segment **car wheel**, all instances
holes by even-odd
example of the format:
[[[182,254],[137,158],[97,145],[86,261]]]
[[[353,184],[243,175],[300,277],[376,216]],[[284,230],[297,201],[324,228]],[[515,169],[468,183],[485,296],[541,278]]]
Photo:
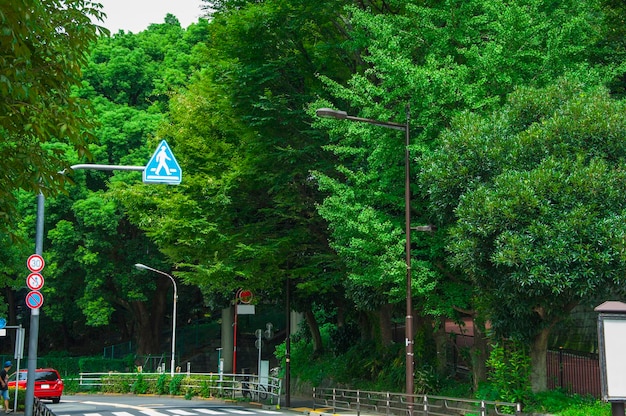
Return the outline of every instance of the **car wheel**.
[[[54,402],[55,404],[60,402],[60,397],[56,397],[58,398],[53,398],[52,400],[53,404]]]

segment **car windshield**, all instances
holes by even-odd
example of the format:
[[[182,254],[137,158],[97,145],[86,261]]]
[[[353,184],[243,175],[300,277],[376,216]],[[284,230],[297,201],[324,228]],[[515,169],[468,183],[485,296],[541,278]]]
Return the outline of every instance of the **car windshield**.
[[[19,375],[19,380],[22,381],[27,379],[27,373],[25,372],[20,372]],[[18,376],[18,374],[16,372],[9,377],[9,382],[14,381],[16,380],[16,376]]]
[[[52,371],[38,371],[37,373],[36,371],[36,376],[35,381],[54,381],[58,380],[58,377],[56,373]]]
[[[53,371],[36,371],[35,381],[57,381],[59,376]],[[19,371],[19,381],[23,381],[27,380],[27,371]],[[9,381],[15,381],[16,377],[16,374],[12,374]]]

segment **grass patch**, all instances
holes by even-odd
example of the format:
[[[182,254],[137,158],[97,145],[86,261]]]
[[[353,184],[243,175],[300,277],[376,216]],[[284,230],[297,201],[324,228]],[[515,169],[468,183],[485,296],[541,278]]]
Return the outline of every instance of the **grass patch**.
[[[524,409],[525,412],[548,413],[560,416],[609,416],[611,412],[609,403],[605,403],[589,396],[582,396],[574,394],[569,394],[566,392],[560,389],[533,394]]]

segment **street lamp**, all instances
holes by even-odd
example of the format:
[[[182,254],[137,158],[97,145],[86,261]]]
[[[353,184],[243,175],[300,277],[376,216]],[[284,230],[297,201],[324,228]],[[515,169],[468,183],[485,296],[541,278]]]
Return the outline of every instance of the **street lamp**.
[[[405,333],[406,357],[406,391],[409,410],[409,414],[412,414],[413,397],[412,396],[414,390],[413,375],[414,371],[413,332],[412,299],[411,286],[411,244],[410,235],[411,231],[410,222],[410,203],[409,152],[410,136],[409,129],[410,113],[407,105],[406,120],[406,124],[382,121],[352,116],[348,115],[345,111],[340,111],[327,108],[321,108],[315,111],[318,117],[339,119],[367,123],[391,129],[399,130],[405,132],[405,227],[406,245],[405,249],[406,259],[406,310]]]
[[[175,354],[176,322],[177,298],[177,287],[175,279],[169,274],[164,272],[145,265],[138,263],[134,267],[140,270],[148,270],[168,277],[171,281],[174,289],[173,300],[172,332],[171,355],[171,375],[173,378],[175,371]]]

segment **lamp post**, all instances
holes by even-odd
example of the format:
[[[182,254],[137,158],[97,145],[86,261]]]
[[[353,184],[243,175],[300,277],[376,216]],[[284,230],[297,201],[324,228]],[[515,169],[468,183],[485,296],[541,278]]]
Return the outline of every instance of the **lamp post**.
[[[171,359],[171,364],[170,369],[171,375],[173,378],[175,371],[175,351],[176,343],[175,345],[176,333],[176,322],[177,300],[177,287],[175,279],[169,274],[164,272],[145,265],[140,263],[135,264],[136,269],[151,271],[168,277],[171,281],[174,289],[173,300],[172,327]]]
[[[405,332],[406,358],[406,391],[409,414],[412,415],[413,407],[413,397],[414,383],[413,379],[414,367],[412,299],[411,286],[411,242],[410,235],[411,231],[410,222],[410,189],[409,152],[410,136],[409,129],[410,113],[407,105],[406,119],[406,123],[400,123],[390,122],[352,116],[348,115],[346,111],[340,111],[327,108],[321,108],[315,111],[318,117],[339,119],[366,123],[378,126],[396,130],[404,131],[405,135],[405,229],[406,245],[405,249],[406,261],[406,309]]]

